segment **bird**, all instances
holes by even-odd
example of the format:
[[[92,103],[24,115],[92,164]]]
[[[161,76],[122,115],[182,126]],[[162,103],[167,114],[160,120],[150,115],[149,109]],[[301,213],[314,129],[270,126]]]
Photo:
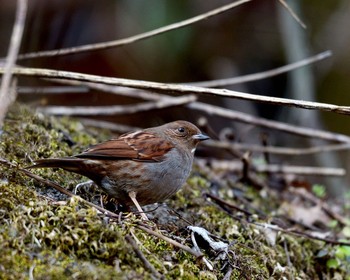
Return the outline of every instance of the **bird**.
[[[135,205],[144,220],[148,220],[141,206],[163,201],[177,192],[185,183],[191,172],[196,148],[199,143],[210,138],[206,134],[202,133],[198,127],[187,121],[179,120],[162,125],[124,134],[120,136],[92,146],[81,153],[71,157],[40,159],[36,160],[32,166],[26,168],[59,168],[82,175],[90,179],[111,197],[115,199],[122,205],[129,207]]]

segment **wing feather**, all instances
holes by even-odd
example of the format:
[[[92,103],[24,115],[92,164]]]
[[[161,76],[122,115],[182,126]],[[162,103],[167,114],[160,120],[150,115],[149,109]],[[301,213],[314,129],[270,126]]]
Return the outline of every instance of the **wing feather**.
[[[97,158],[120,159],[127,159],[143,161],[162,161],[163,157],[175,146],[170,142],[156,135],[143,131],[142,131],[122,135],[118,138],[109,140],[91,147],[82,153],[75,156],[79,158]]]

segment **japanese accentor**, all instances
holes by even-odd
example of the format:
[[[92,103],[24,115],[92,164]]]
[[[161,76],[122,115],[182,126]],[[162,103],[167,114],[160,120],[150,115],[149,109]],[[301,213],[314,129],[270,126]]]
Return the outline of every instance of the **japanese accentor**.
[[[93,146],[82,153],[72,157],[45,159],[37,160],[31,168],[59,168],[85,176],[91,179],[109,195],[115,198],[123,205],[130,206],[134,203],[140,211],[141,207],[137,204],[145,205],[165,200],[179,190],[189,176],[192,166],[195,150],[198,143],[209,138],[194,125],[186,121],[175,121],[164,125],[124,134],[117,138]]]

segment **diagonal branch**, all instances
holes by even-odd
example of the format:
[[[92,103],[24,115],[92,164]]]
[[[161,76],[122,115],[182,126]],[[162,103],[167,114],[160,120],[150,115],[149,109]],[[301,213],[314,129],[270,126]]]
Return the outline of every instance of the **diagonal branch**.
[[[85,45],[76,47],[46,51],[31,53],[23,54],[18,56],[18,59],[28,59],[33,58],[44,57],[61,56],[70,54],[86,52],[90,51],[106,49],[123,46],[129,44],[152,37],[160,34],[184,27],[220,14],[226,11],[248,2],[252,0],[239,0],[210,11],[191,18],[150,31],[126,38],[119,40],[112,41],[94,44]]]
[[[314,56],[289,64],[276,68],[269,70],[251,74],[230,78],[213,80],[211,81],[205,81],[189,83],[185,83],[188,85],[204,87],[224,87],[230,85],[244,83],[264,79],[279,75],[310,64],[315,62],[320,61],[331,56],[332,52],[328,50]]]

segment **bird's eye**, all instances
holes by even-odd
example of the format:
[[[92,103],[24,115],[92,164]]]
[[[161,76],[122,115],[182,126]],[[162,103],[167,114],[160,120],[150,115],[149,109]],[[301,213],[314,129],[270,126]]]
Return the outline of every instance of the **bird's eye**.
[[[185,132],[185,128],[184,127],[180,127],[176,130],[178,130],[178,132],[183,133]]]

